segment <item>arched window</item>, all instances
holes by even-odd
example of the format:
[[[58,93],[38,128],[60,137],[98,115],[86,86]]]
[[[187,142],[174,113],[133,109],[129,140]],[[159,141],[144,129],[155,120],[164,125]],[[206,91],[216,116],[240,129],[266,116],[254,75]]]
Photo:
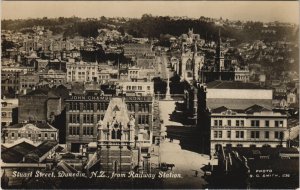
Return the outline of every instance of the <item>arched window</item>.
[[[112,139],[116,139],[116,134],[114,128],[112,131]]]
[[[193,64],[191,59],[188,59],[186,63],[186,70],[193,70]]]
[[[121,131],[122,130],[117,130],[117,135],[116,133],[117,139],[121,139],[121,134],[122,136]]]

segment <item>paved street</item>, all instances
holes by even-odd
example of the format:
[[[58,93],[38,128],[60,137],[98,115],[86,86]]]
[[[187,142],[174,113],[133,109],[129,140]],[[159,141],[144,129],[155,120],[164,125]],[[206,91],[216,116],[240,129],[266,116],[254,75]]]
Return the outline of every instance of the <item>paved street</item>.
[[[164,121],[163,126],[183,126],[182,124],[178,122],[170,121],[170,114],[174,111],[176,106],[175,103],[177,101],[168,101],[160,100],[159,102],[160,118],[160,119]]]
[[[181,179],[174,178],[169,178],[164,180],[164,188],[202,188],[207,183],[202,177],[204,174],[200,168],[209,163],[213,164],[213,162],[209,160],[209,155],[203,155],[187,150],[183,150],[180,145],[178,140],[174,140],[173,142],[169,142],[169,139],[166,140],[160,144],[159,150],[155,149],[157,151],[159,151],[161,163],[164,162],[171,164],[175,164],[175,167],[172,172],[181,174],[183,178]],[[163,126],[171,126],[184,127],[181,123],[170,121],[170,115],[175,109],[175,101],[165,101],[161,100],[159,103],[160,113],[160,118],[164,120]],[[196,169],[198,172],[198,177],[195,177],[195,173]]]
[[[171,164],[171,163],[176,165],[172,172],[181,174],[183,178],[182,179],[170,178],[164,180],[164,188],[204,188],[202,187],[208,183],[201,177],[205,174],[200,168],[209,163],[207,162],[211,162],[208,155],[203,155],[190,151],[181,149],[178,141],[169,142],[167,139],[165,142],[161,143],[160,148],[161,162],[165,162]],[[196,169],[198,172],[198,177],[195,176]]]

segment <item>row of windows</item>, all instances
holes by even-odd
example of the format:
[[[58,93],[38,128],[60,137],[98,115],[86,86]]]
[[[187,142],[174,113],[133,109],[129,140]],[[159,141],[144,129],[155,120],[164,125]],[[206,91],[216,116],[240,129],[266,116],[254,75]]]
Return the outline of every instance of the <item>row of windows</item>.
[[[85,126],[83,128],[83,135],[93,135],[94,131],[94,128],[93,127]]]
[[[23,136],[29,137],[29,138],[33,136],[33,135],[29,133],[25,135],[25,134],[22,135],[21,133],[17,133],[18,138],[19,137],[23,137],[21,136],[25,137]],[[54,138],[56,136],[54,135],[56,134],[52,133],[51,132],[50,137]],[[48,133],[44,133],[44,137],[47,138],[48,137]],[[15,133],[11,133],[11,137],[15,137]],[[37,136],[41,138],[42,136],[42,134],[37,134],[39,135]],[[8,137],[8,133],[4,134],[7,136],[5,137]]]
[[[104,111],[106,111],[108,107],[108,104],[110,104],[106,102],[104,103],[98,103],[96,104],[97,108],[97,110]],[[80,110],[80,103],[76,102],[71,102],[69,105],[69,109],[72,110]],[[83,103],[83,110],[88,110],[93,111],[94,109],[94,103]]]
[[[151,112],[150,107],[151,106],[147,103],[145,104],[143,103],[139,103],[138,106],[138,110],[136,111],[142,112]],[[103,103],[97,103],[96,106],[98,107],[96,107],[98,111],[106,111],[108,107],[109,103],[105,102]],[[69,110],[75,110],[79,111],[80,109],[80,103],[75,102],[71,102],[69,105]],[[94,103],[83,103],[83,110],[88,110],[93,111],[95,106]],[[134,103],[127,103],[127,109],[131,112],[135,112],[136,110],[135,105]]]
[[[78,126],[69,126],[69,135],[79,135],[80,133],[80,127]]]
[[[139,115],[138,118],[138,124],[149,124],[149,115]]]
[[[251,120],[251,126],[254,127],[259,127],[260,125],[260,120]],[[283,121],[275,121],[275,127],[283,127]],[[269,127],[270,125],[270,121],[269,120],[265,120],[264,125],[266,126],[264,127]]]
[[[260,138],[260,131],[251,131],[250,136],[253,139]],[[285,133],[281,132],[276,131],[274,134],[274,138],[277,139],[282,139],[284,138],[284,134]],[[244,138],[244,131],[235,131],[235,138]],[[214,138],[222,138],[223,136],[223,131],[214,131]],[[270,133],[269,131],[265,131],[264,133],[264,137],[265,139],[269,139],[270,137]],[[227,131],[227,138],[231,138],[232,131],[231,133],[231,131]]]
[[[214,131],[214,138],[222,138],[223,136],[223,131]],[[239,138],[244,138],[244,131],[235,131],[235,135],[237,135],[234,137]],[[231,138],[231,131],[227,131],[227,138]]]
[[[283,139],[284,137],[284,133],[282,132],[275,131],[274,136],[275,139]],[[251,138],[260,138],[260,132],[258,131],[251,131]],[[270,138],[270,134],[269,131],[265,131],[264,133],[264,137],[265,139],[269,139]]]
[[[94,119],[93,115],[89,114],[86,115],[85,113],[83,116],[83,123],[94,123]]]
[[[214,120],[214,126],[223,126],[223,120]],[[244,126],[244,120],[236,120],[235,126]],[[231,120],[227,120],[227,126],[232,126],[232,121]]]
[[[251,127],[259,127],[260,125],[260,120],[251,120]],[[235,120],[235,126],[239,126],[243,127],[244,125],[244,120]],[[214,120],[214,126],[223,126],[223,120]],[[283,127],[283,121],[275,121],[275,127]],[[270,125],[270,121],[269,120],[265,120],[264,126],[267,127],[271,126]],[[232,126],[232,120],[227,120],[226,126]]]
[[[128,86],[127,85],[126,90],[142,90],[143,89],[142,86]],[[150,90],[152,88],[149,86],[147,86],[147,90]]]
[[[80,115],[78,114],[73,114],[69,115],[69,123],[80,123]]]
[[[70,114],[69,117],[69,123],[80,123],[80,115],[78,114]],[[83,117],[83,123],[94,123],[94,115],[90,114],[84,114]],[[96,122],[100,121],[98,120],[103,120],[104,116],[105,115],[97,115],[97,119]]]

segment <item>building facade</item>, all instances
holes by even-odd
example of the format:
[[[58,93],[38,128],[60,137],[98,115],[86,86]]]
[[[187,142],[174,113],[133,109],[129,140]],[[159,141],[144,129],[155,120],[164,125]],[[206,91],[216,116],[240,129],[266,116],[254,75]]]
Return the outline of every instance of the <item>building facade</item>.
[[[30,141],[34,144],[39,144],[47,140],[51,140],[58,141],[58,129],[55,128],[49,124],[45,122],[36,122],[34,123],[20,123],[13,125],[7,127],[3,129],[4,136],[3,143],[8,144],[14,144],[23,140],[26,139]]]
[[[98,66],[97,62],[93,63],[89,63],[80,61],[81,62],[67,62],[67,82],[83,82],[94,81],[98,81]]]
[[[244,110],[236,109],[230,109],[224,106],[211,110],[211,151],[212,155],[220,146],[227,147],[225,146],[236,147],[286,147],[287,137],[284,136],[287,129],[287,115],[282,113],[273,111],[258,105],[254,105]]]
[[[87,92],[83,95],[73,95],[69,97],[66,101],[66,141],[68,150],[74,152],[78,152],[82,146],[87,144],[91,142],[96,142],[97,136],[97,123],[104,118],[106,111],[108,108],[109,103],[113,97],[112,95],[101,95],[101,92],[98,93],[94,92]],[[131,96],[129,95],[124,98],[127,107],[128,113],[132,115],[135,119],[135,126],[140,130],[149,131],[149,139],[151,142],[150,133],[152,130],[152,120],[153,100],[152,96]]]

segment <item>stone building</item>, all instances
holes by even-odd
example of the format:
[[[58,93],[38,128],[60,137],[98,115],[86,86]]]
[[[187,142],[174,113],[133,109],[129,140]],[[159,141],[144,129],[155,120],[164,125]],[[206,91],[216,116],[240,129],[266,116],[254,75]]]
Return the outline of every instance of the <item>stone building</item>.
[[[103,120],[105,114],[110,102],[114,96],[111,94],[102,94],[100,90],[90,92],[86,90],[86,94],[78,95],[73,94],[66,101],[66,141],[68,150],[75,152],[79,152],[82,146],[87,144],[91,142],[96,142],[97,134],[97,124],[99,120]],[[133,115],[135,119],[135,125],[137,129],[147,131],[147,138],[150,144],[152,140],[152,122],[153,118],[152,114],[153,106],[153,96],[145,96],[125,95],[124,100],[129,114]],[[122,97],[121,95],[118,97]]]
[[[29,142],[32,142],[32,144],[38,145],[43,142],[47,140],[51,140],[58,141],[58,129],[55,128],[46,122],[33,122],[29,123],[19,123],[14,125],[8,126],[3,129],[4,137],[4,139],[2,139],[2,143],[9,144],[15,144],[19,142],[29,140]]]
[[[284,136],[284,134],[287,130],[287,115],[279,112],[275,112],[271,110],[255,104],[252,106],[245,109],[231,109],[224,106],[216,108],[211,110],[211,153],[213,154],[220,146],[235,147],[286,147],[287,143],[287,137]]]
[[[84,61],[77,62],[73,61],[75,62],[67,62],[67,82],[83,82],[94,81],[98,81],[98,63],[96,62],[82,62]]]
[[[61,97],[60,97],[56,95],[50,90],[46,90],[38,89],[27,94],[19,97],[18,121],[19,123],[25,121],[33,120],[34,121],[47,121],[52,120],[55,116],[60,114],[62,110],[61,103]]]
[[[104,118],[98,122],[98,134],[97,139],[98,147],[97,151],[98,155],[98,159],[100,164],[100,168],[108,173],[126,173],[132,169],[133,149],[135,146],[135,136],[138,135],[135,130],[135,121],[134,117],[129,115],[125,101],[121,98],[112,98],[109,104],[105,114]],[[140,135],[141,139],[138,140],[143,141],[143,134]]]

